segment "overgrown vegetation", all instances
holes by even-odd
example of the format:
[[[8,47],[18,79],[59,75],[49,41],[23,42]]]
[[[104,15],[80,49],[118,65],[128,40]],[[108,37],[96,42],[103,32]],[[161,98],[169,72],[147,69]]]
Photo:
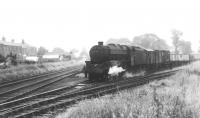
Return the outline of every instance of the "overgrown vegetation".
[[[200,114],[199,110],[200,104],[200,62],[196,62],[186,66],[181,67],[183,70],[168,78],[164,80],[156,81],[150,83],[150,84],[139,87],[135,89],[130,89],[125,91],[121,91],[116,94],[111,95],[107,95],[102,97],[82,101],[76,105],[68,109],[65,113],[60,114],[55,118],[199,118]]]
[[[2,82],[13,81],[11,80],[21,79],[28,76],[33,75],[44,73],[50,71],[58,70],[63,69],[67,67],[78,65],[82,64],[79,62],[75,62],[71,61],[69,62],[57,62],[38,64],[22,65],[15,66],[5,69],[0,69],[0,83]]]

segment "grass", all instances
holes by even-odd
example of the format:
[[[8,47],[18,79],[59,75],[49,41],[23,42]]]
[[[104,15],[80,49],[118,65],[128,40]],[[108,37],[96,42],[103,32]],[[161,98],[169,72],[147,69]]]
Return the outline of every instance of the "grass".
[[[163,80],[157,81],[152,82],[146,85],[133,89],[123,91],[119,91],[118,93],[97,98],[81,101],[77,104],[66,110],[66,112],[57,115],[56,118],[199,118],[200,116],[200,62],[195,62],[189,65],[181,67],[183,70]]]
[[[71,66],[79,65],[82,63],[72,62],[74,61],[70,61],[68,62],[53,62],[49,63],[35,64],[23,65],[13,66],[9,68],[5,69],[0,69],[0,83],[6,82],[18,79],[21,79],[25,77],[33,75],[40,74],[51,71],[63,69]]]

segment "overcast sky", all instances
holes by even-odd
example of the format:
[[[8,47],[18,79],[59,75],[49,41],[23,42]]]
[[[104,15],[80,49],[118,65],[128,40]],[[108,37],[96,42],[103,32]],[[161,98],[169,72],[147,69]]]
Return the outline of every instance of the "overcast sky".
[[[166,40],[170,45],[171,41],[171,29],[177,29],[183,32],[182,39],[187,40],[192,42],[192,48],[196,51],[198,47],[200,38],[200,15],[199,13],[200,9],[198,0],[195,1],[191,0],[186,1],[182,0],[132,0],[128,1],[122,0],[121,1],[115,0],[101,0],[97,1],[93,0],[65,0],[61,1],[57,0],[54,1],[50,0],[0,0],[0,39],[3,35],[8,40],[15,39],[15,42],[19,42],[23,39],[28,43],[38,47],[43,46],[49,49],[53,49],[53,47],[60,47],[68,50],[74,48],[82,49],[84,46],[88,49],[99,41],[105,41],[111,38],[127,38],[131,40],[136,36],[147,33],[153,33]]]

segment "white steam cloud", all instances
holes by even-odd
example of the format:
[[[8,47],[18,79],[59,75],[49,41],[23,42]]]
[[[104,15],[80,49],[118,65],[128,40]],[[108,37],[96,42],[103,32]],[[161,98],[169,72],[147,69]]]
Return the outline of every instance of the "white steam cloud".
[[[121,67],[115,66],[112,67],[110,67],[109,70],[108,74],[112,76],[118,76],[119,74],[120,73],[126,70]]]
[[[75,77],[82,78],[86,77],[85,76],[85,74],[83,73],[78,73],[80,74],[76,74]]]
[[[144,71],[139,72],[135,73],[127,72],[123,75],[123,77],[128,78],[130,78],[138,76],[144,76],[146,72]]]

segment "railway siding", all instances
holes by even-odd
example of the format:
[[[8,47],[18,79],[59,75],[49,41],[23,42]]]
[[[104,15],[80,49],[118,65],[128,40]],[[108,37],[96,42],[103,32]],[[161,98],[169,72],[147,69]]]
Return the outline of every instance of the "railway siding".
[[[139,86],[137,85],[143,84],[150,81],[151,80],[162,78],[169,76],[172,74],[173,74],[177,71],[172,71],[170,72],[163,73],[157,74],[153,74],[148,76],[142,77],[136,77],[133,79],[129,79],[122,81],[115,82],[105,83],[94,84],[93,86],[83,87],[83,88],[73,92],[66,93],[59,95],[48,97],[48,99],[41,99],[35,102],[35,100],[33,100],[34,102],[25,106],[22,105],[17,108],[18,109],[9,110],[5,110],[0,116],[10,116],[10,115],[14,117],[29,117],[36,116],[40,114],[43,114],[50,110],[54,110],[60,107],[71,105],[75,103],[80,100],[84,99],[98,96],[110,93],[115,92],[122,89],[126,89],[130,87]],[[5,106],[9,106],[9,104],[13,104],[11,102],[9,103],[0,105],[0,107],[5,109]],[[6,108],[9,109],[9,108],[10,107]]]
[[[0,69],[0,83],[3,84],[4,84],[15,81],[23,80],[32,76],[40,76],[42,74],[46,74],[51,73],[55,71],[64,70],[62,69],[70,68],[75,66],[79,67],[84,66],[80,62],[78,63],[70,61],[71,62],[58,62],[50,63],[38,64],[22,65],[15,66],[5,69]]]
[[[54,72],[42,74],[43,75],[38,75],[22,80],[11,82],[5,84],[1,84],[0,89],[0,95],[5,92],[11,91],[11,93],[17,89],[15,88],[22,88],[28,86],[30,85],[28,84],[31,84],[36,83],[36,84],[49,79],[60,76],[65,74],[67,70],[68,71],[72,69],[73,68],[68,68],[70,69],[66,69]]]
[[[63,70],[59,72],[55,73],[54,73],[53,77],[52,74],[44,76],[38,76],[34,78],[25,80],[24,82],[25,82],[23,86],[20,85],[21,80],[18,85],[18,86],[11,87],[13,83],[5,84],[7,85],[2,85],[2,87],[9,88],[9,87],[12,88],[6,91],[5,90],[7,89],[2,89],[4,90],[0,93],[1,99],[0,97],[1,103],[2,103],[10,101],[24,97],[25,97],[32,94],[33,92],[38,93],[39,90],[45,88],[43,87],[51,86],[53,84],[62,80],[66,80],[71,79],[69,77],[79,72],[80,72],[81,68],[79,67],[75,67],[68,70]],[[37,79],[39,81],[33,81]],[[14,82],[15,84],[18,82]],[[48,89],[51,90],[51,89],[52,88]]]

